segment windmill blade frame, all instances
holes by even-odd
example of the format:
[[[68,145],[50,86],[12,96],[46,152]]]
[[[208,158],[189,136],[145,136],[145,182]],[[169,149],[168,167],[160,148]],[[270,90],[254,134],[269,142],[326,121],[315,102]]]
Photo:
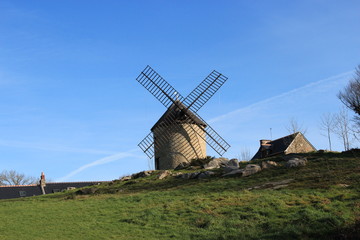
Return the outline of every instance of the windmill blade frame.
[[[143,86],[168,109],[172,106],[174,106],[178,109],[205,133],[205,138],[189,124],[186,128],[193,130],[186,132],[194,133],[201,137],[205,142],[219,154],[223,155],[230,146],[219,134],[196,113],[217,91],[226,81],[229,78],[214,70],[185,98],[182,96],[154,70],[148,65],[139,75],[136,79]],[[168,129],[164,132],[156,140],[156,145],[155,147],[154,135],[151,131],[138,145],[150,159],[155,155],[155,148],[167,143],[167,141],[175,130],[182,130],[176,123],[177,116],[174,114],[169,114],[166,119],[163,120],[162,125]],[[206,128],[202,126],[196,121],[196,117],[205,124]],[[190,150],[188,149],[183,149],[184,153]],[[176,95],[176,100],[171,96]]]
[[[185,98],[184,103],[187,107],[189,109],[193,112],[195,113],[214,95],[227,80],[228,78],[215,70],[213,70],[191,93]]]
[[[147,65],[145,69],[140,73],[136,80],[142,85],[157,99],[167,108],[168,108],[176,101],[170,96],[176,95],[179,101],[183,103],[184,99],[173,87],[154,70],[148,65]]]
[[[230,146],[219,134],[196,113],[191,113],[186,109],[180,109],[188,117],[203,131],[205,132],[206,136],[204,139],[195,129],[192,129],[195,133],[203,139],[212,149],[222,156],[230,147]],[[164,120],[164,126],[168,128],[168,131],[164,132],[165,134],[158,138],[158,142],[161,144],[166,144],[167,139],[170,137],[170,133],[174,130],[179,129],[179,126],[176,124],[172,124],[175,122],[176,116],[171,114],[170,117]],[[150,132],[139,144],[140,148],[147,154],[150,159],[154,156],[154,142],[151,142],[150,136],[154,137]],[[192,115],[194,115],[206,124],[206,129],[199,125]],[[161,145],[157,146],[160,147]],[[148,153],[146,152],[151,151]]]
[[[175,131],[180,131],[182,130],[176,122],[176,119],[179,117],[173,112],[169,112],[166,117],[161,120],[162,119],[158,120],[161,121],[161,127],[165,128],[168,130],[163,132],[161,136],[157,138],[157,147],[161,147],[163,145],[167,144],[169,139],[174,136],[170,135]],[[149,158],[153,157],[155,153],[155,145],[154,136],[153,132],[150,132],[138,145],[146,154]],[[183,113],[183,110],[186,110],[185,106],[182,107],[177,101],[176,103],[178,104],[173,106]],[[188,133],[190,132],[193,136],[195,131],[200,137],[201,137],[199,133],[193,129],[191,130],[193,131],[187,131]],[[196,120],[195,119],[188,116],[189,120],[190,118],[195,124]],[[199,125],[197,126],[203,130],[202,126]],[[199,146],[192,146],[195,148],[199,148]],[[186,148],[182,150],[186,152]],[[181,126],[184,127],[186,126]]]

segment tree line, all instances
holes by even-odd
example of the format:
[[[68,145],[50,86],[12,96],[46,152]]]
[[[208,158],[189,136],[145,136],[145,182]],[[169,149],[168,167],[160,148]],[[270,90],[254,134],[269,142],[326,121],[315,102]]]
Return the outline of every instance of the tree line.
[[[0,185],[24,185],[37,183],[37,179],[35,177],[31,177],[24,175],[26,174],[16,172],[15,170],[8,170],[10,171],[5,170],[0,173]]]
[[[352,79],[350,79],[348,83],[337,95],[338,99],[345,105],[336,113],[325,113],[321,116],[319,125],[321,132],[321,134],[327,138],[330,152],[332,149],[332,135],[337,136],[341,141],[345,151],[349,150],[353,147],[351,143],[353,139],[360,141],[359,132],[360,134],[360,64],[355,69],[355,73]],[[308,130],[294,118],[291,118],[285,127],[289,134],[300,132],[305,135]],[[239,159],[244,160],[250,160],[251,158],[249,150],[244,147],[239,155]],[[354,112],[353,118],[350,118],[348,109]],[[270,135],[272,129],[270,127]]]
[[[344,105],[338,113],[326,113],[321,116],[320,127],[323,133],[323,135],[327,137],[330,151],[332,150],[332,144],[331,135],[334,134],[338,136],[341,140],[345,151],[350,150],[351,146],[351,140],[354,139],[359,140],[360,126],[360,65],[355,68],[355,73],[353,77],[344,88],[343,90],[340,90],[337,96]],[[351,110],[354,114],[353,118],[350,118],[349,115],[348,110]]]

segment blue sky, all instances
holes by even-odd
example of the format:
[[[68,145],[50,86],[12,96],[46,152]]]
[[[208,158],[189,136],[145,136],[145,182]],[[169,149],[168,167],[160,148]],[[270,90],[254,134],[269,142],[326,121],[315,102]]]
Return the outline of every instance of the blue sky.
[[[335,96],[351,77],[354,69],[360,62],[360,2],[322,0],[300,1],[77,1],[11,1],[1,0],[0,5],[0,158],[2,169],[13,169],[31,176],[38,176],[43,170],[47,177],[57,181],[108,180],[149,168],[148,160],[137,145],[165,110],[163,106],[134,79],[146,65],[150,65],[184,96],[191,91],[214,69],[226,75],[229,79],[210,101],[198,112],[232,146],[224,156],[229,158],[238,157],[245,147],[253,154],[257,151],[259,139],[270,138],[270,127],[274,139],[288,134],[285,127],[292,117],[307,128],[307,138],[319,149],[328,148],[326,139],[321,134],[319,127],[320,116],[327,112],[337,112],[341,104]],[[333,137],[336,150],[342,150],[341,142]],[[208,155],[216,155],[209,149]]]

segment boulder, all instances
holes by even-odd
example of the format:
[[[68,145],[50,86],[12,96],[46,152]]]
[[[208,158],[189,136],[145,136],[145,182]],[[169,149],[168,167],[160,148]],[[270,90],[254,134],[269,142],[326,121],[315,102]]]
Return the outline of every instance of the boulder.
[[[212,160],[208,163],[203,165],[203,168],[206,169],[212,169],[219,168],[223,166],[227,166],[227,165],[229,161],[228,159],[224,158],[216,158]]]
[[[191,177],[191,173],[185,173],[180,175],[177,177],[184,179],[190,179]]]
[[[274,182],[268,182],[264,184],[256,186],[247,189],[250,190],[259,189],[263,189],[267,188],[268,189],[272,189],[274,190],[287,187],[289,183],[290,183],[295,180],[293,179],[287,179],[283,180]]]
[[[263,161],[261,164],[261,168],[264,169],[270,168],[278,166],[278,164],[276,162],[272,161]]]
[[[197,176],[201,173],[197,172],[193,172],[195,173],[187,173],[181,174],[177,176],[176,177],[184,179],[193,179],[197,178]]]
[[[182,172],[173,172],[172,171],[171,176],[176,177],[183,174]]]
[[[186,169],[190,170],[194,170],[203,168],[200,166],[190,166]]]
[[[127,181],[132,179],[132,176],[125,176],[121,178],[120,177],[119,181]]]
[[[185,162],[181,162],[177,167],[176,166],[174,170],[181,170],[186,168],[190,166],[190,163]]]
[[[288,160],[285,165],[287,168],[291,168],[296,167],[305,166],[307,163],[307,159],[305,158],[292,158]]]
[[[261,171],[261,167],[259,165],[255,164],[248,164],[244,169],[242,176],[244,177],[252,175],[260,171]]]
[[[238,159],[234,159],[236,158],[230,160],[226,163],[227,167],[232,167],[239,168],[239,163]]]
[[[154,171],[155,170],[150,170],[148,171],[144,171],[137,173],[136,173],[132,175],[131,174],[132,179],[140,178],[150,176]]]
[[[289,154],[282,156],[283,160],[288,161],[295,158],[302,158],[302,156],[296,154],[290,153],[292,154]]]
[[[160,180],[161,180],[167,177],[171,174],[171,172],[167,170],[163,170],[165,171],[161,171],[158,176],[157,178]]]
[[[213,161],[211,161],[208,163],[204,165],[203,166],[204,169],[212,169],[219,168],[219,165],[217,161],[211,160]]]
[[[215,174],[214,172],[210,171],[206,171],[201,173],[196,177],[199,179],[209,178],[210,177]]]
[[[228,173],[235,170],[240,169],[237,167],[232,166],[228,166],[223,168],[222,168],[224,172],[224,173]]]
[[[200,173],[201,172],[194,172],[190,174],[190,179],[194,179],[198,177]]]
[[[232,171],[222,175],[222,177],[235,176],[241,176],[243,174],[244,170],[245,169],[236,169]]]
[[[200,179],[207,178],[215,174],[216,173],[209,171],[205,171],[207,172],[200,172],[186,173],[174,175],[172,175],[178,178],[187,179],[194,179],[198,178]]]

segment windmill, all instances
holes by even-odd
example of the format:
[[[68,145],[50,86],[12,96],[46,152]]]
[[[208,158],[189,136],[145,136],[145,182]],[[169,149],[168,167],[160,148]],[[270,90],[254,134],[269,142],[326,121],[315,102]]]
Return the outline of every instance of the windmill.
[[[227,77],[214,70],[185,98],[182,96],[156,72],[148,65],[136,79],[142,85],[165,106],[167,110],[151,129],[151,131],[138,145],[150,159],[155,157],[155,169],[169,169],[174,168],[183,162],[188,162],[195,158],[202,158],[206,157],[206,143],[216,151],[219,155],[223,155],[227,151],[230,145],[196,113],[215,93],[226,81]]]

